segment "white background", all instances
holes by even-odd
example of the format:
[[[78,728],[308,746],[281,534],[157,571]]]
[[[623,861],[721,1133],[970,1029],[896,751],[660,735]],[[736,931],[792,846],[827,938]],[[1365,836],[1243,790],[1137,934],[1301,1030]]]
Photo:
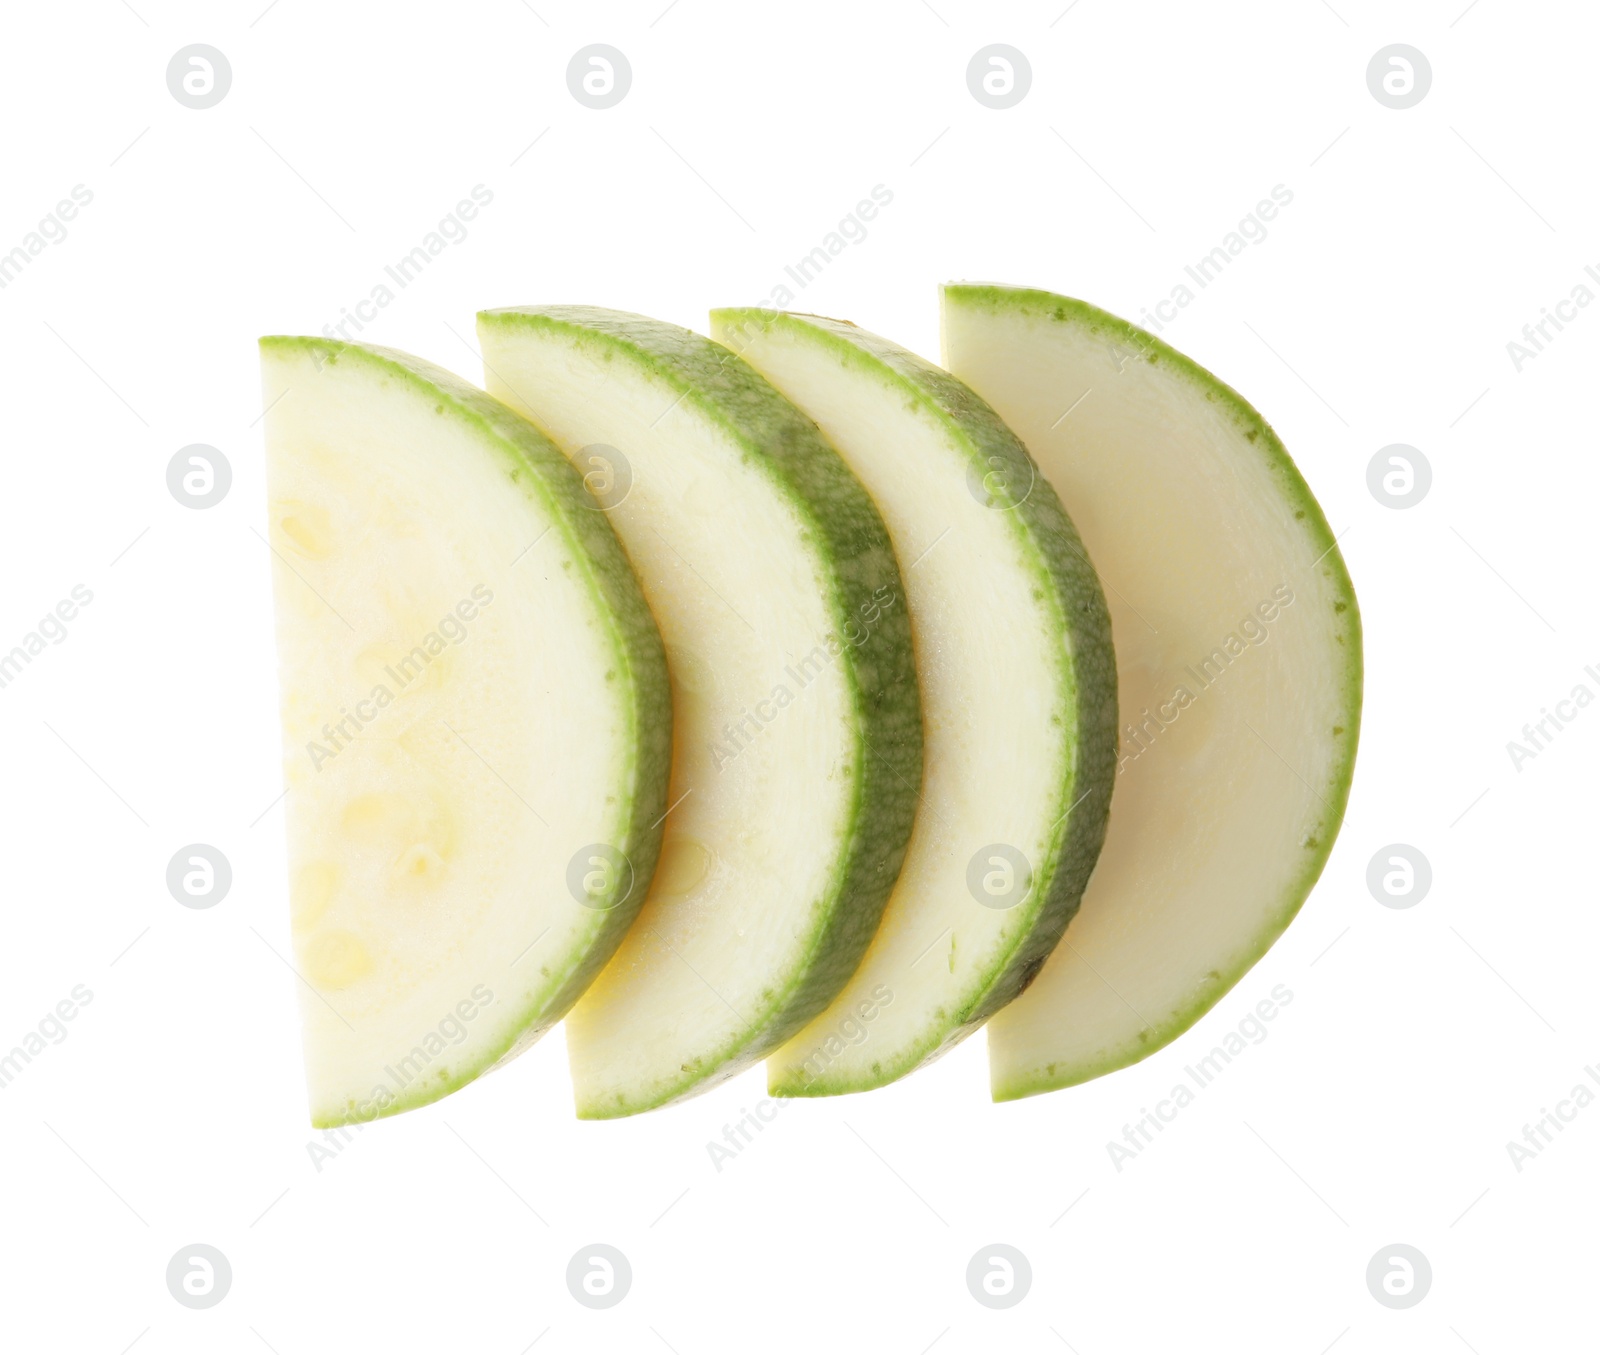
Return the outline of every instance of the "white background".
[[[1505,1147],[1600,1061],[1592,838],[1597,707],[1518,772],[1505,745],[1600,662],[1593,611],[1597,307],[1517,373],[1505,345],[1600,264],[1592,144],[1597,18],[1579,4],[1261,0],[1251,3],[881,0],[755,6],[726,0],[405,5],[91,0],[7,8],[0,74],[6,149],[0,251],[11,249],[80,182],[94,202],[0,293],[1,650],[81,583],[94,601],[0,697],[6,878],[0,964],[0,1051],[82,983],[94,1000],[0,1097],[0,1345],[16,1351],[538,1351],[1012,1351],[1521,1352],[1591,1341],[1598,1107],[1517,1172]],[[588,301],[702,327],[709,305],[759,301],[877,183],[894,202],[799,300],[937,356],[936,284],[949,277],[1014,281],[1077,294],[1137,320],[1278,183],[1294,202],[1163,335],[1243,391],[1275,423],[1339,532],[1366,619],[1367,711],[1350,815],[1320,884],[1286,937],[1194,1031],[1142,1064],[1075,1090],[993,1107],[981,1038],[887,1091],[791,1108],[719,1173],[705,1145],[764,1093],[760,1071],[684,1106],[621,1123],[574,1122],[560,1036],[441,1104],[363,1129],[317,1171],[309,1145],[288,941],[255,341],[262,332],[321,332],[480,182],[494,203],[364,334],[477,377],[471,318],[484,305]],[[1138,1158],[1117,1171],[1105,1147],[1278,983],[1295,994],[1281,1018]],[[1364,883],[1368,860],[1390,842],[1415,844],[1433,863],[1432,893],[1408,911],[1379,908]],[[621,1306],[592,1313],[566,1292],[567,1258],[597,1240],[627,1253],[635,1283]],[[180,909],[163,882],[169,857],[196,840],[227,853],[235,884],[214,910]],[[1025,1251],[1034,1289],[1009,1312],[980,1308],[965,1288],[967,1259],[994,1241]],[[190,1312],[167,1293],[167,1259],[194,1241],[221,1248],[235,1277],[220,1306]],[[1395,1241],[1421,1248],[1435,1272],[1426,1301],[1396,1313],[1368,1295],[1367,1260]],[[615,109],[588,110],[567,92],[567,60],[592,41],[627,53],[634,86]],[[167,493],[166,463],[192,441],[221,448],[235,478],[220,506],[194,512]],[[993,41],[1027,53],[1034,85],[1010,111],[982,108],[965,86],[968,58]],[[1367,492],[1367,462],[1394,441],[1423,449],[1435,480],[1420,506],[1395,512]],[[180,107],[164,82],[171,54],[198,41],[227,53],[233,87],[211,110]],[[1368,58],[1397,41],[1428,55],[1434,85],[1416,108],[1388,110],[1366,88]]]

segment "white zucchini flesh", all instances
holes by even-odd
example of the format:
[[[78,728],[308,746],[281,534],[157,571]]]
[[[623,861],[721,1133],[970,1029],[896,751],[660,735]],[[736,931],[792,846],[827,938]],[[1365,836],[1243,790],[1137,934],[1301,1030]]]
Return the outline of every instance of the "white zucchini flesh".
[[[950,375],[892,343],[844,322],[751,309],[713,311],[713,335],[739,353],[818,424],[877,501],[903,562],[924,708],[924,778],[911,844],[882,923],[860,967],[833,1003],[768,1060],[769,1089],[776,1095],[832,1095],[882,1086],[941,1055],[1025,987],[1071,918],[1103,837],[1114,766],[1116,709],[1109,622],[1097,580],[1051,488],[1037,480],[1023,448],[995,414]],[[1021,491],[998,501],[985,487]]]
[[[556,1022],[615,947],[644,892],[572,867],[598,845],[616,851],[647,879],[659,844],[670,748],[670,698],[660,640],[619,544],[566,459],[524,420],[459,378],[403,353],[321,339],[277,337],[261,340],[285,771],[292,930],[313,1123],[325,1126],[371,1119],[434,1101],[524,1048]]]
[[[543,428],[577,463],[613,486],[610,514],[659,621],[673,678],[677,736],[663,859],[642,913],[617,955],[567,1020],[567,1044],[579,1115],[598,1119],[650,1110],[705,1090],[764,1057],[835,995],[870,939],[904,854],[921,766],[920,720],[902,587],[886,531],[865,492],[810,422],[734,355],[692,332],[637,316],[589,308],[552,307],[484,312],[479,323],[488,387]]]
[[[1318,877],[1338,831],[1352,776],[1360,709],[1361,639],[1355,595],[1328,523],[1274,432],[1237,393],[1151,335],[1087,304],[1041,291],[956,283],[944,292],[944,353],[947,366],[988,400],[1021,436],[1077,523],[1110,599],[1119,671],[1122,741],[1107,841],[1076,921],[1032,988],[989,1025],[992,1094],[1002,1100],[1078,1083],[1141,1059],[1181,1034],[1239,980],[1288,925]]]

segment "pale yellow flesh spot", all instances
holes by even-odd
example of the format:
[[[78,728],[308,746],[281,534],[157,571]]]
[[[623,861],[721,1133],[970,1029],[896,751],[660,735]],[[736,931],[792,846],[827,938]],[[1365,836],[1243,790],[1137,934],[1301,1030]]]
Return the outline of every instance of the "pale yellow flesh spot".
[[[373,965],[371,956],[361,940],[348,931],[333,929],[318,934],[305,947],[303,961],[307,976],[314,986],[325,991],[336,991],[347,987],[371,972]]]
[[[291,891],[291,916],[292,924],[297,933],[314,926],[327,911],[335,896],[340,881],[341,871],[336,863],[321,861],[309,863],[297,873]]]
[[[691,837],[681,836],[668,839],[664,845],[654,880],[654,888],[663,894],[673,896],[688,894],[705,879],[713,864],[713,853],[705,844]]]

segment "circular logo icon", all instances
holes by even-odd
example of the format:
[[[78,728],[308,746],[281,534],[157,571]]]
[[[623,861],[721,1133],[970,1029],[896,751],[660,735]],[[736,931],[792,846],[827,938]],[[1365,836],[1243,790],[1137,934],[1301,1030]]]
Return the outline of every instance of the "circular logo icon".
[[[1031,867],[1026,857],[1017,849],[1007,844],[995,843],[982,848],[970,859],[966,874],[968,889],[976,901],[988,908],[1006,910],[1021,902],[1026,896],[1032,884]]]
[[[583,906],[598,910],[608,910],[624,902],[631,894],[634,884],[634,872],[630,861],[624,853],[611,845],[598,843],[582,847],[569,861],[566,876],[568,889],[574,899]]]
[[[1026,56],[1015,47],[1004,44],[991,44],[978,50],[969,61],[966,72],[967,85],[972,95],[980,104],[993,109],[1007,109],[1019,104],[1026,96],[1031,86],[1031,66]]]
[[[633,481],[630,463],[621,451],[609,445],[596,443],[584,446],[573,460],[582,477],[583,483],[599,510],[608,511],[622,503],[630,492]]]
[[[1390,444],[1380,449],[1369,462],[1367,469],[1367,481],[1370,492],[1376,501],[1386,507],[1394,509],[1410,508],[1421,502],[1431,487],[1431,466],[1424,454],[1414,447],[1404,444]]]
[[[1408,1244],[1396,1243],[1379,1249],[1370,1260],[1366,1272],[1367,1285],[1373,1297],[1383,1306],[1393,1309],[1408,1309],[1422,1302],[1431,1287],[1432,1275],[1430,1263],[1420,1250]]]
[[[969,1291],[979,1304],[992,1309],[1007,1309],[1020,1304],[1031,1288],[1032,1273],[1030,1263],[1020,1250],[1010,1245],[996,1243],[979,1249],[968,1263],[966,1277]]]
[[[1035,467],[1031,458],[1025,457],[1020,461],[995,454],[987,457],[980,463],[969,463],[966,475],[967,488],[972,497],[984,507],[1005,510],[1014,509],[1027,500],[1035,484]]]
[[[177,502],[188,508],[203,509],[215,506],[225,498],[231,486],[231,467],[226,457],[217,448],[197,443],[182,447],[169,462],[166,475],[169,491]]]
[[[192,44],[182,48],[171,57],[166,69],[166,82],[173,97],[181,104],[192,109],[207,109],[221,102],[226,96],[231,86],[231,66],[225,55],[214,47],[204,44]]]
[[[1407,844],[1396,843],[1384,847],[1373,856],[1367,869],[1367,882],[1369,890],[1377,902],[1390,909],[1401,910],[1410,908],[1421,902],[1430,890],[1432,877],[1430,864],[1422,852]]]
[[[1369,61],[1366,72],[1367,87],[1378,102],[1391,109],[1408,109],[1420,103],[1426,96],[1431,86],[1431,66],[1422,52],[1407,44],[1392,44],[1377,51]]]
[[[208,1309],[222,1302],[231,1288],[232,1274],[230,1262],[219,1249],[208,1244],[196,1243],[179,1249],[171,1258],[166,1269],[167,1286],[174,1299],[183,1306],[193,1309]]]
[[[572,96],[581,104],[593,109],[607,109],[619,104],[626,96],[631,86],[631,66],[624,54],[614,47],[604,44],[592,44],[582,48],[572,56],[567,68],[567,83]]]
[[[583,1306],[593,1309],[607,1309],[621,1303],[631,1288],[632,1272],[626,1256],[617,1248],[604,1243],[596,1243],[579,1249],[571,1258],[566,1271],[567,1285],[574,1299]]]
[[[231,867],[223,853],[211,845],[196,843],[181,848],[170,860],[166,875],[169,891],[177,902],[190,909],[201,910],[216,906],[227,894],[231,885]]]

